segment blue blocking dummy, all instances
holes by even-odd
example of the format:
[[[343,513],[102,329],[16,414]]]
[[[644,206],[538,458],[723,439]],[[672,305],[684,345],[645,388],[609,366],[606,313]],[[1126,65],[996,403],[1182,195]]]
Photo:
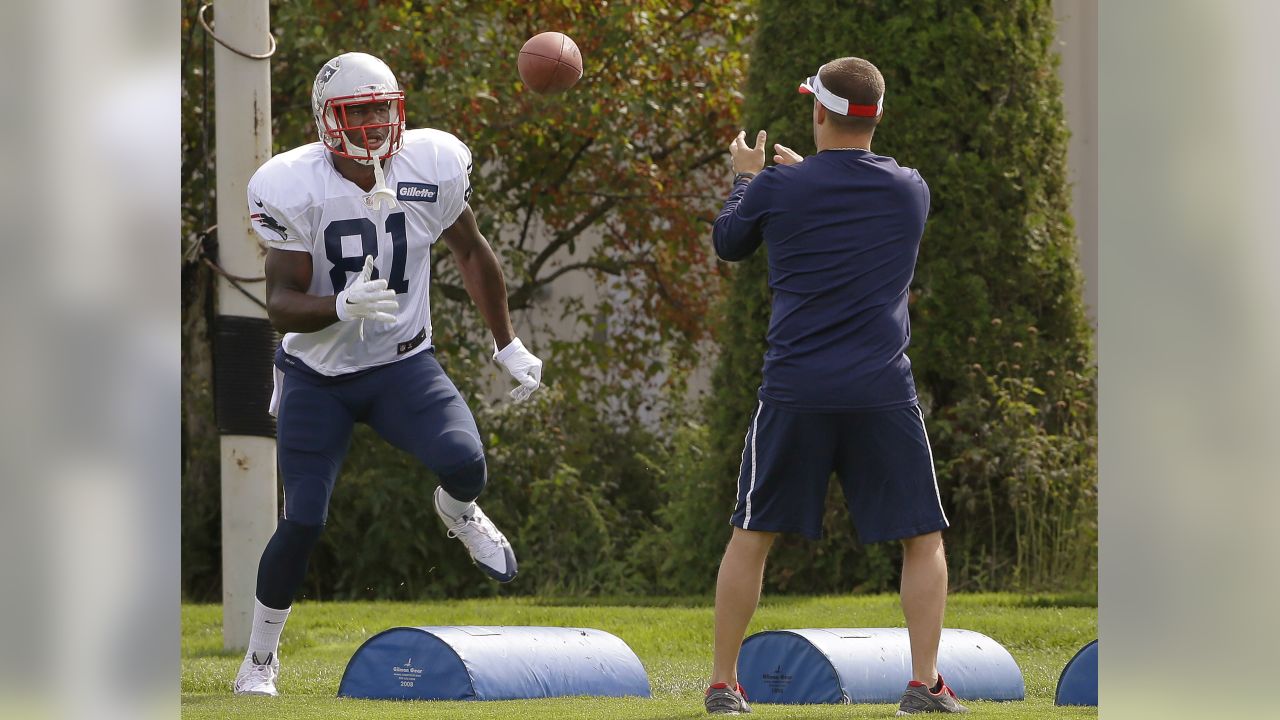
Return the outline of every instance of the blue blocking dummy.
[[[353,655],[340,682],[339,697],[414,700],[502,700],[544,698],[561,696],[650,697],[650,687],[644,668],[632,650],[620,639],[601,630],[553,627],[521,627],[442,626],[392,628],[370,638]]]
[[[1059,679],[1055,696],[1055,706],[1098,706],[1099,667],[1098,650],[1098,641],[1094,640],[1085,646],[1068,662]]]
[[[820,703],[898,703],[911,678],[910,649],[906,628],[836,629],[802,629],[761,632],[745,639],[739,661],[739,680],[751,703],[813,704]],[[997,641],[973,631],[944,629],[939,650],[938,669],[959,698],[969,700],[1022,700],[1026,696],[1023,675],[1013,658]]]

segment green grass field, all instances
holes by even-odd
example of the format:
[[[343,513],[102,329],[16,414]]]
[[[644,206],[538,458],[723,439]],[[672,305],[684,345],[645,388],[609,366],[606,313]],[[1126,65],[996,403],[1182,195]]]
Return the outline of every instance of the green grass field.
[[[183,608],[182,714],[184,718],[358,718],[365,720],[404,718],[610,718],[644,720],[705,717],[700,700],[710,671],[712,614],[709,600],[633,599],[617,601],[513,599],[409,603],[367,602],[337,603],[299,603],[290,617],[281,648],[281,698],[235,698],[228,690],[242,655],[222,652],[220,605],[188,605]],[[593,627],[613,633],[626,641],[644,663],[655,696],[651,700],[574,698],[480,703],[428,702],[383,702],[337,699],[335,695],[346,662],[361,643],[376,632],[398,625],[471,625],[539,625]],[[947,626],[974,630],[991,636],[1007,648],[1023,670],[1027,691],[1025,703],[968,703],[975,714],[995,718],[1097,718],[1096,708],[1054,708],[1053,695],[1060,669],[1082,645],[1097,636],[1097,610],[1093,598],[983,594],[951,596]],[[894,627],[902,624],[896,596],[765,598],[749,631],[795,627]],[[790,706],[756,704],[756,718],[891,718],[896,705]]]

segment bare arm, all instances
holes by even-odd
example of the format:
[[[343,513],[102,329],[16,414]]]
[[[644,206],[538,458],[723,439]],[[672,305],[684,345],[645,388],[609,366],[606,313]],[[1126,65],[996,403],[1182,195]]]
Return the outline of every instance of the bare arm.
[[[459,266],[466,290],[480,311],[492,333],[498,349],[505,348],[516,336],[510,319],[505,283],[500,263],[488,242],[480,233],[474,214],[468,204],[453,225],[443,232],[442,237],[454,256]]]
[[[268,249],[265,266],[267,302],[268,315],[274,328],[281,332],[294,332],[305,333],[318,331],[339,321],[335,307],[336,295],[318,296],[308,294],[312,273],[312,258],[310,253],[275,249]]]

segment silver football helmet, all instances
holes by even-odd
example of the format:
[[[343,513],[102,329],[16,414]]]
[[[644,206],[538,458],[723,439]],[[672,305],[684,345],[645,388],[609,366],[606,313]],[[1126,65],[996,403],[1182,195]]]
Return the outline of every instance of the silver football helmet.
[[[313,113],[320,141],[333,153],[367,164],[396,155],[403,145],[404,121],[404,96],[393,73],[383,61],[367,53],[351,52],[337,56],[326,63],[317,75],[313,88],[312,99]],[[348,119],[348,108],[367,105],[386,102],[385,110],[361,115],[360,122]]]

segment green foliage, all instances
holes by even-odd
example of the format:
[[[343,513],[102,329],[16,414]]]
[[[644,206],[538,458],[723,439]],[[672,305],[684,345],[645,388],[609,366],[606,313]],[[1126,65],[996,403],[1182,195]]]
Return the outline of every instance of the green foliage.
[[[719,351],[711,376],[712,392],[702,405],[707,426],[678,440],[685,448],[683,473],[668,483],[668,506],[664,512],[665,526],[673,539],[664,566],[668,568],[667,583],[675,587],[695,587],[715,575],[731,529],[728,521],[736,502],[736,487],[747,424],[755,411],[770,308],[765,249],[733,268],[724,299],[714,313],[717,320],[714,330]],[[748,114],[756,112],[748,101]]]
[[[657,529],[642,538],[631,554],[635,561],[632,576],[635,591],[666,593],[678,595],[705,592],[713,588],[716,568],[729,532],[728,518],[733,509],[733,496],[726,499],[709,495],[703,485],[697,481],[711,457],[708,453],[708,428],[693,422],[687,422],[671,429],[666,446],[655,448],[658,454],[650,464],[659,476],[658,487],[659,495],[664,501],[657,514]]]
[[[1048,430],[1045,416],[1066,411],[1070,405],[1085,409],[1093,396],[1093,377],[1067,370],[1076,387],[1073,398],[1054,400],[1027,378],[998,378],[976,370],[972,374],[973,392],[936,417],[932,425],[939,454],[939,474],[951,479],[952,521],[961,527],[981,528],[983,532],[954,533],[949,546],[957,570],[952,576],[956,587],[991,587],[1064,589],[1097,588],[1097,552],[1096,441],[1083,422],[1066,423],[1058,434]]]
[[[1096,421],[1090,335],[1082,304],[1065,166],[1067,137],[1052,45],[1054,24],[1050,0],[955,3],[940,1],[831,3],[817,0],[761,1],[744,106],[746,131],[769,130],[769,140],[812,154],[811,99],[796,95],[796,84],[828,60],[853,54],[874,61],[886,78],[886,109],[873,149],[919,170],[931,187],[932,205],[912,290],[912,362],[921,399],[934,433],[939,482],[953,527],[948,534],[955,576],[969,587],[1087,587],[1096,584]],[[761,253],[735,268],[717,332],[724,349],[715,371],[709,413],[711,457],[699,484],[717,499],[732,493],[744,430],[755,405],[768,318],[765,262]],[[829,496],[826,540],[813,546],[782,545],[772,560],[766,582],[776,590],[892,586],[898,548],[858,549],[838,496]]]
[[[576,468],[561,466],[549,477],[536,479],[530,489],[529,513],[521,530],[522,550],[529,550],[533,557],[531,569],[537,578],[538,588],[529,583],[528,589],[535,591],[586,594],[610,587],[616,579],[614,533],[620,530],[620,511],[605,498],[600,484],[585,481]]]

